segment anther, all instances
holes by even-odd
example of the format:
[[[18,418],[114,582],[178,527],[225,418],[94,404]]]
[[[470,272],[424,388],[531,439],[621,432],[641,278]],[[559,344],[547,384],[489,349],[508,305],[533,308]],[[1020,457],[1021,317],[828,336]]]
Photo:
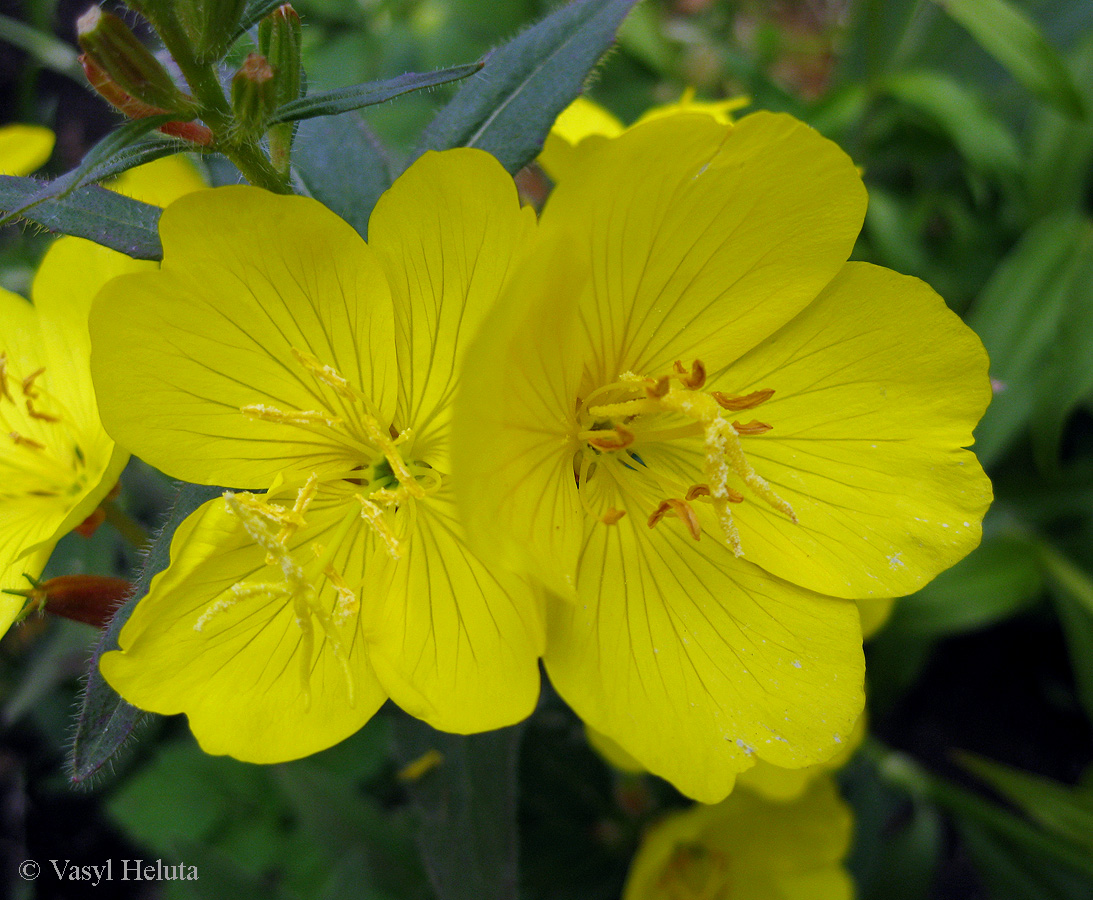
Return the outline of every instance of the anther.
[[[343,424],[343,420],[321,411],[298,411],[286,412],[271,406],[260,404],[252,404],[241,407],[240,411],[249,418],[277,423],[298,425],[319,424],[333,427]]]
[[[332,565],[327,565],[323,571],[338,595],[338,599],[334,612],[334,623],[341,625],[348,621],[359,609],[359,602],[357,596],[347,585],[342,576],[333,569]]]
[[[673,370],[683,386],[692,390],[698,390],[705,384],[706,378],[706,372],[704,364],[700,360],[695,359],[689,372],[683,365],[682,362],[677,360],[673,365]]]
[[[385,545],[392,559],[396,560],[400,559],[399,543],[384,517],[384,510],[374,502],[360,494],[355,495],[361,506],[361,517],[373,530]]]
[[[320,362],[317,358],[310,354],[293,347],[291,351],[296,360],[321,382],[329,386],[343,396],[350,399],[356,399],[357,394],[347,381],[336,369]]]
[[[684,497],[688,502],[700,497],[713,497],[710,487],[706,484],[694,484],[688,491]],[[722,499],[735,503],[744,502],[744,495],[726,486],[723,488],[725,495]]]
[[[749,436],[763,434],[772,430],[773,426],[754,420],[748,423],[742,424],[736,420],[732,424],[734,429],[738,435],[745,435]]]
[[[45,445],[33,439],[24,436],[13,430],[9,435],[16,445],[23,446],[36,450],[46,450]]]
[[[294,536],[297,529],[307,523],[304,516],[317,491],[319,480],[318,474],[313,472],[309,477],[306,483],[297,491],[297,497],[291,512],[291,517],[287,516],[281,520],[282,527],[276,538],[278,542],[283,545]]]
[[[5,398],[13,401],[13,398],[8,388],[7,381],[8,377],[7,370],[7,356],[6,352],[0,352],[0,398]]]
[[[636,438],[632,431],[620,425],[615,425],[612,431],[605,431],[589,438],[587,442],[590,446],[603,451],[611,451],[620,450],[632,444]]]
[[[22,379],[22,391],[24,396],[35,399],[39,396],[38,392],[33,388],[34,382],[38,376],[42,375],[45,371],[45,367],[41,367]]]
[[[52,423],[60,422],[60,418],[54,415],[36,410],[33,404],[33,398],[27,396],[26,403],[26,408],[30,417],[36,419]]]
[[[613,525],[618,523],[626,515],[625,511],[620,510],[613,508],[609,508],[605,514],[601,517],[600,521],[606,525]]]
[[[670,388],[670,380],[669,376],[661,376],[660,378],[654,379],[650,379],[647,383],[645,388],[647,396],[652,399],[658,399],[666,395]]]
[[[672,498],[663,501],[650,516],[647,523],[649,528],[653,528],[663,518],[670,515],[680,518],[686,526],[690,534],[696,541],[700,539],[701,533],[701,527],[694,509],[686,501]]]
[[[774,395],[775,391],[771,389],[763,389],[741,396],[731,396],[718,391],[713,391],[709,393],[722,408],[732,411],[740,411],[754,408],[764,403]]]

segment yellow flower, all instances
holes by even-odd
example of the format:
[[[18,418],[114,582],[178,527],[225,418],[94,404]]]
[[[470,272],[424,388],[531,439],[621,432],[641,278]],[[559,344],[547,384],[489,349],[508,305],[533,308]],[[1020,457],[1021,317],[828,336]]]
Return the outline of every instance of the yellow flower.
[[[742,788],[718,805],[699,805],[680,813],[670,814],[647,833],[632,864],[622,900],[730,900],[851,900],[854,894],[853,882],[841,863],[849,850],[853,814],[840,797],[830,775],[815,779],[801,795],[789,803],[773,802]]]
[[[48,160],[52,152],[55,141],[53,133],[48,129],[38,126],[16,124],[0,127],[0,175],[26,175],[36,170]]]
[[[583,96],[578,98],[558,116],[548,136],[537,162],[556,183],[569,173],[583,154],[593,151],[603,140],[618,137],[629,129],[614,115],[593,101]],[[650,121],[683,113],[706,115],[723,124],[731,124],[733,112],[750,104],[750,98],[742,96],[718,101],[695,101],[693,88],[688,88],[677,102],[654,107],[645,112],[632,127]]]
[[[0,290],[0,315],[5,327],[0,351],[0,567],[0,589],[27,589],[26,575],[38,577],[58,540],[92,514],[116,483],[128,457],[108,436],[101,425],[89,369],[90,344],[86,322],[92,299],[100,286],[120,274],[155,267],[79,238],[62,237],[49,248],[32,285],[33,306],[15,293]],[[147,192],[152,184],[164,200],[201,184],[191,164],[175,157],[132,170],[113,186],[122,193]],[[0,600],[0,634],[7,630],[23,608],[23,598],[4,594]]]
[[[169,474],[190,481],[249,489],[271,487],[268,493],[229,492],[186,519],[173,538],[171,566],[156,579],[120,635],[121,651],[105,654],[100,667],[107,680],[134,705],[161,713],[184,712],[206,752],[271,763],[313,753],[352,734],[389,698],[444,731],[471,732],[508,725],[528,715],[537,699],[542,632],[540,607],[523,580],[490,571],[465,548],[454,510],[448,440],[455,376],[466,346],[533,234],[534,214],[519,207],[513,181],[487,153],[465,150],[423,156],[380,200],[371,218],[368,244],[331,212],[308,198],[274,196],[250,187],[223,188],[186,197],[163,213],[160,229],[166,256],[160,271],[115,280],[98,296],[92,313],[93,369],[107,427],[118,440]]]
[[[757,757],[786,768],[816,764],[835,754],[863,708],[861,630],[853,598],[898,596],[913,591],[976,546],[991,487],[967,445],[991,394],[982,344],[924,283],[875,266],[846,262],[862,221],[867,196],[853,164],[836,146],[789,116],[757,113],[728,128],[704,116],[679,115],[652,121],[602,144],[556,187],[540,223],[541,247],[513,281],[468,353],[453,433],[453,467],[460,475],[459,499],[474,546],[548,587],[546,668],[556,688],[590,726],[613,740],[644,766],[698,800],[717,802]]]

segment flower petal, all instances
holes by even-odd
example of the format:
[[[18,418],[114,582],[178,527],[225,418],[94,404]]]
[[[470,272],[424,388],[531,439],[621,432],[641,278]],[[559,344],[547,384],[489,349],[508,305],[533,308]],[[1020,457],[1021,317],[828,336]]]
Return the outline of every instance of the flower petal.
[[[981,521],[992,495],[989,481],[971,451],[972,430],[990,399],[986,354],[977,336],[921,281],[863,263],[850,263],[808,309],[780,332],[710,380],[712,386],[740,394],[772,388],[775,396],[752,412],[774,428],[769,433],[743,439],[744,451],[753,466],[792,507],[800,522],[796,526],[761,500],[750,497],[733,509],[746,558],[769,571],[812,590],[844,597],[898,597],[917,589],[979,545]]]
[[[623,133],[625,127],[612,113],[586,97],[581,96],[575,99],[556,119],[547,137],[537,161],[555,183],[566,179],[582,153],[587,152],[605,138],[614,138]],[[596,138],[583,147],[579,145],[591,138]]]
[[[454,488],[471,545],[483,558],[535,576],[559,594],[572,594],[572,576],[582,537],[585,516],[574,484],[573,459],[577,449],[574,404],[582,374],[584,357],[575,305],[584,281],[581,266],[570,264],[576,250],[564,240],[545,246],[523,266],[483,326],[467,354],[452,429]],[[557,302],[528,303],[528,297],[553,297]]]
[[[644,375],[666,374],[674,361],[701,358],[710,369],[728,364],[800,312],[841,268],[853,246],[864,215],[866,194],[852,162],[838,147],[798,121],[784,115],[756,113],[731,126],[720,125],[707,115],[676,115],[639,125],[587,155],[553,193],[541,222],[545,231],[568,231],[589,263],[591,295],[580,304],[597,359],[590,375],[602,385],[628,370]]]
[[[244,761],[270,763],[299,758],[331,746],[359,729],[387,699],[369,663],[356,618],[335,626],[341,645],[350,648],[343,661],[316,624],[307,690],[302,675],[301,654],[308,651],[292,602],[263,595],[232,599],[231,586],[274,568],[266,564],[265,551],[252,541],[221,499],[210,501],[183,522],[172,541],[171,565],[154,579],[148,595],[140,601],[120,635],[120,650],[103,655],[100,666],[105,679],[130,703],[161,714],[186,713],[199,744],[210,754],[229,754]],[[332,509],[327,516],[308,514],[315,526],[296,543],[322,539],[343,518]],[[361,541],[346,541],[346,548],[355,545],[358,569]],[[343,557],[335,565],[351,569]]]
[[[535,228],[534,211],[520,207],[513,179],[490,154],[474,149],[457,149],[442,153],[425,153],[395,183],[378,201],[369,223],[370,243],[385,267],[394,303],[400,383],[396,428],[414,428],[413,454],[447,472],[448,428],[458,368],[468,344],[487,313],[496,302],[514,266],[523,255]]]
[[[513,724],[531,714],[539,694],[539,657],[544,649],[541,603],[524,580],[488,570],[465,546],[450,491],[444,490],[416,504],[412,533],[404,543],[405,555],[396,561],[380,550],[371,559],[369,583],[376,585],[373,600],[378,608],[368,611],[370,658],[380,681],[397,705],[441,730],[460,733],[478,732]]]
[[[835,753],[842,736],[849,734],[862,708],[863,661],[857,611],[852,602],[819,596],[771,576],[732,555],[722,543],[707,539],[695,541],[677,521],[663,521],[653,530],[638,515],[628,515],[614,525],[591,525],[581,556],[575,604],[555,602],[548,606],[546,666],[553,684],[587,724],[613,740],[649,770],[670,780],[680,791],[704,802],[717,802],[731,790],[736,773],[750,767],[752,754],[783,767],[799,767],[822,761]],[[616,504],[627,510],[640,510],[649,503],[622,483]]]
[[[51,131],[44,127],[14,124],[0,128],[0,174],[19,176],[26,175],[34,171],[47,161],[53,150],[55,139]]]
[[[114,191],[139,201],[161,207],[165,207],[186,194],[205,189],[207,186],[196,166],[185,156],[181,154],[167,157],[127,170],[106,186]]]
[[[350,227],[317,202],[304,198],[275,196],[251,187],[229,187],[186,195],[163,213],[160,227],[166,255],[161,271],[114,280],[98,295],[90,317],[94,348],[92,366],[106,428],[121,442],[170,475],[196,482],[263,488],[284,468],[330,471],[359,461],[337,434],[324,426],[304,426],[247,417],[242,407],[260,405],[284,412],[334,412],[352,424],[361,405],[342,399],[296,359],[293,350],[307,353],[332,367],[369,398],[379,422],[388,423],[395,407],[396,379],[391,303],[384,273],[371,251]]]

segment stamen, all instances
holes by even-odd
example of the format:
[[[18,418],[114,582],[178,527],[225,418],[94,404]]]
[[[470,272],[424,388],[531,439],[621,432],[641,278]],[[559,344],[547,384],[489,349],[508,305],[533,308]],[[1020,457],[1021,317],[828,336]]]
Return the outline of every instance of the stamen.
[[[647,396],[654,399],[658,399],[666,395],[670,388],[670,380],[669,376],[662,376],[657,379],[650,379],[645,388]]]
[[[704,365],[699,359],[693,361],[692,367],[689,371],[683,366],[682,362],[677,360],[673,365],[673,371],[685,388],[693,390],[698,390],[705,384],[706,378],[706,370]]]
[[[752,436],[767,433],[774,427],[768,424],[754,420],[744,425],[737,421],[733,421],[732,425],[738,435]]]
[[[33,399],[37,399],[39,395],[33,386],[36,379],[45,372],[45,368],[41,367],[31,373],[22,380],[22,391],[25,396]]]
[[[688,502],[699,497],[712,497],[712,493],[708,485],[704,484],[696,484],[689,489],[684,497]],[[729,502],[738,503],[743,502],[745,496],[730,488],[726,488],[726,498]]]
[[[335,607],[334,619],[337,624],[344,624],[359,611],[359,601],[356,595],[345,582],[343,577],[333,569],[332,565],[327,565],[323,571],[338,595],[338,601]]]
[[[311,354],[293,347],[291,351],[296,360],[320,381],[332,388],[344,397],[351,399],[358,399],[358,393],[338,371],[332,367],[324,364]]]
[[[733,411],[740,411],[754,408],[769,400],[776,392],[772,389],[762,389],[743,396],[730,396],[718,391],[709,392],[711,396],[718,402],[721,407]]]
[[[14,402],[14,399],[9,390],[7,383],[8,378],[7,365],[8,360],[6,351],[0,353],[0,398],[5,398]]]
[[[588,444],[600,450],[609,452],[622,449],[632,444],[636,438],[633,432],[621,425],[615,425],[611,431],[593,431],[581,433],[591,435],[585,439]]]
[[[294,536],[298,528],[306,524],[304,514],[315,496],[319,483],[319,476],[313,472],[309,477],[306,483],[298,491],[295,503],[291,511],[284,511],[288,514],[281,520],[282,526],[276,540],[283,545]]]
[[[384,543],[392,559],[398,560],[400,556],[398,541],[386,521],[383,509],[371,500],[359,494],[354,495],[362,507],[360,516],[370,526]]]
[[[249,418],[277,423],[298,425],[319,424],[335,427],[343,424],[343,420],[337,417],[333,417],[322,411],[298,411],[286,412],[271,406],[260,404],[252,404],[241,407],[240,411]]]
[[[45,445],[36,440],[24,436],[15,431],[11,431],[9,436],[17,446],[25,446],[31,449],[41,451],[46,449]]]
[[[626,515],[625,511],[620,510],[610,507],[599,520],[606,525],[613,525],[618,523]]]
[[[674,516],[679,518],[683,521],[692,537],[698,542],[701,535],[701,527],[694,509],[685,501],[674,498],[668,498],[661,503],[648,519],[648,527],[653,528],[664,516]]]
[[[60,417],[34,409],[33,398],[27,397],[25,406],[30,417],[36,419],[52,423],[56,423],[60,421]]]

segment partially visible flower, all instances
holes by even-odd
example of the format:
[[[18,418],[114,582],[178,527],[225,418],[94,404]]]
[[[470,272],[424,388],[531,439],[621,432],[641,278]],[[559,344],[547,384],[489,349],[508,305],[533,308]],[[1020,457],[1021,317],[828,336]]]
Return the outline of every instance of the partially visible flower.
[[[0,175],[26,175],[36,170],[48,160],[52,152],[55,141],[54,134],[48,129],[38,126],[15,124],[0,127]]]
[[[371,218],[367,245],[347,224],[317,202],[239,186],[194,194],[166,209],[159,226],[166,255],[161,270],[115,280],[100,293],[92,313],[93,369],[105,420],[113,436],[151,463],[179,479],[240,488],[206,504],[180,526],[172,541],[170,566],[156,578],[120,635],[121,650],[104,655],[100,670],[117,691],[136,706],[166,714],[184,712],[205,751],[269,763],[304,756],[334,744],[360,728],[388,697],[437,728],[462,733],[512,724],[530,713],[538,696],[542,625],[538,601],[522,578],[490,570],[466,548],[454,507],[449,448],[450,407],[466,345],[521,258],[534,229],[534,215],[519,207],[513,181],[493,158],[475,149],[423,155],[380,200]]]
[[[670,813],[646,834],[632,864],[623,893],[623,900],[803,900],[851,900],[854,894],[853,882],[843,863],[849,849],[853,823],[851,810],[840,797],[831,776],[815,778],[799,796],[788,802],[774,802],[741,787],[720,804],[709,806],[697,805],[681,813]]]
[[[573,167],[582,154],[592,151],[603,140],[617,137],[630,129],[646,122],[683,113],[703,114],[722,124],[732,124],[732,113],[750,104],[750,98],[742,96],[716,101],[694,100],[694,88],[688,88],[677,102],[654,107],[648,110],[629,128],[605,108],[584,96],[579,97],[558,116],[548,136],[537,161],[555,183],[560,181]]]
[[[61,237],[48,250],[32,283],[33,305],[17,294],[0,290],[0,466],[0,589],[24,590],[40,574],[58,540],[90,516],[114,487],[129,455],[114,444],[101,426],[89,368],[90,344],[87,318],[92,299],[100,287],[119,274],[155,268],[155,264],[136,260],[79,238]],[[165,159],[129,172],[115,184],[122,191],[165,201],[192,187],[197,176],[191,165],[183,159]],[[0,635],[9,628],[24,606],[24,599],[3,593],[0,598]]]
[[[453,464],[468,532],[480,551],[536,578],[550,591],[545,665],[553,684],[588,725],[611,738],[645,767],[696,799],[717,802],[731,790],[735,776],[760,758],[787,769],[813,765],[834,756],[861,713],[863,664],[857,598],[901,596],[917,589],[977,545],[991,486],[967,445],[990,396],[983,345],[927,285],[876,266],[846,262],[862,222],[867,195],[851,160],[833,144],[790,116],[756,113],[727,128],[704,116],[677,115],[646,123],[592,149],[557,186],[540,220],[540,250],[507,290],[467,356],[453,435]]]

